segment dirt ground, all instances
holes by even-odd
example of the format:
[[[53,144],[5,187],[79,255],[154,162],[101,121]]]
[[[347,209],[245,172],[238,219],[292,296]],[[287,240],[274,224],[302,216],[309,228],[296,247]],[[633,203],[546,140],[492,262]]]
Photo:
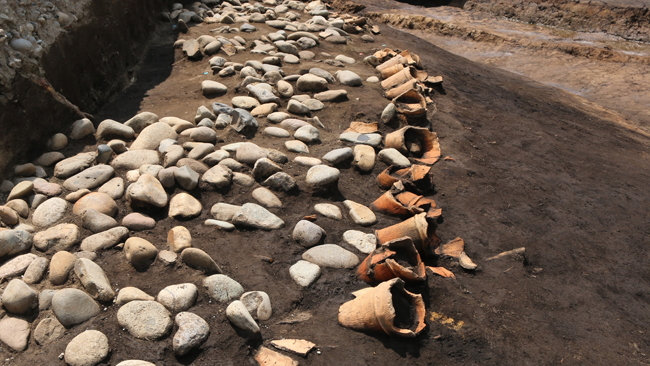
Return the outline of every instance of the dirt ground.
[[[436,191],[432,196],[444,212],[437,233],[444,243],[460,235],[467,244],[466,251],[480,267],[476,272],[465,272],[449,260],[439,262],[456,273],[456,280],[430,276],[426,284],[408,288],[425,296],[428,328],[416,339],[401,339],[347,330],[336,323],[338,309],[356,290],[367,286],[350,270],[324,268],[320,280],[303,290],[289,278],[288,267],[300,259],[303,249],[290,238],[293,227],[302,216],[314,213],[313,204],[350,199],[368,205],[382,193],[374,178],[386,165],[378,162],[372,174],[362,175],[350,167],[342,168],[338,192],[331,195],[311,194],[303,184],[307,169],[290,162],[283,168],[301,184],[301,192],[295,196],[280,194],[284,207],[270,210],[287,222],[283,229],[267,232],[257,230],[226,232],[202,226],[214,202],[242,203],[252,201],[251,189],[235,185],[227,192],[190,192],[201,199],[204,209],[200,217],[184,222],[168,218],[165,212],[151,213],[159,220],[155,229],[137,233],[163,250],[168,229],[184,224],[193,235],[193,245],[208,252],[228,275],[248,289],[268,292],[273,306],[273,317],[260,325],[264,342],[281,338],[304,338],[317,344],[317,349],[299,362],[310,365],[541,365],[626,365],[649,364],[650,272],[647,265],[650,228],[647,224],[650,174],[649,138],[618,125],[616,116],[565,92],[507,72],[483,66],[447,52],[409,34],[383,26],[376,43],[362,43],[356,35],[352,44],[338,47],[324,42],[317,51],[348,55],[359,59],[383,46],[416,51],[429,74],[444,76],[444,88],[433,97],[438,109],[430,113],[433,130],[439,134],[442,153],[455,159],[434,164]],[[125,359],[144,359],[160,365],[255,365],[251,355],[259,345],[239,336],[223,315],[227,304],[213,304],[202,290],[192,311],[208,321],[212,334],[199,350],[179,359],[173,355],[171,337],[151,343],[133,338],[116,323],[117,306],[106,303],[104,313],[85,324],[71,328],[62,339],[44,348],[32,341],[24,353],[11,353],[2,347],[0,357],[7,365],[64,364],[57,357],[73,337],[87,329],[97,329],[107,334],[112,351],[103,365],[114,365]],[[107,118],[123,122],[142,110],[192,120],[197,107],[217,101],[227,102],[234,96],[233,89],[224,97],[208,100],[200,93],[200,80],[219,78],[203,73],[209,70],[207,60],[188,62],[172,45],[176,36],[167,26],[159,29],[136,83],[95,115],[97,122]],[[388,101],[381,96],[380,86],[366,83],[360,88],[347,87],[350,102],[331,104],[316,114],[327,128],[320,133],[323,143],[309,148],[314,157],[344,145],[337,137],[353,120],[376,121]],[[100,253],[97,260],[115,287],[136,286],[153,296],[170,284],[191,282],[202,288],[202,275],[181,265],[169,269],[157,261],[147,271],[137,272],[117,249]],[[319,216],[316,223],[327,231],[327,242],[340,244],[343,231],[360,228],[347,219],[339,222]],[[282,140],[271,140],[260,133],[268,123],[261,117],[260,130],[252,142],[282,150]],[[489,257],[519,247],[526,247],[525,257],[485,261]],[[287,75],[314,66],[335,70],[322,63],[303,62],[299,65],[283,67]],[[349,67],[364,79],[375,72],[361,62]],[[378,213],[379,222],[369,229],[381,229],[399,220]],[[233,131],[218,133],[225,144],[245,140]],[[287,325],[280,321],[307,312],[311,319]],[[188,36],[197,37],[215,26],[192,27]],[[263,58],[245,52],[228,59],[235,61]],[[241,35],[248,40],[272,30],[259,25],[260,32]],[[118,221],[130,211],[121,201]],[[82,146],[68,146],[66,156]],[[393,129],[382,125],[383,134]],[[270,264],[261,256],[274,258]],[[229,87],[240,79],[227,81]],[[80,286],[72,281],[65,286]]]
[[[632,125],[646,133],[650,133],[650,45],[646,42],[634,42],[609,33],[578,31],[565,27],[553,27],[541,24],[531,24],[466,8],[421,6],[411,1],[404,3],[393,0],[356,1],[366,6],[364,13],[379,21],[390,24],[446,50],[474,61],[526,76],[543,84],[563,89],[618,113]],[[548,15],[553,10],[540,7],[539,13]]]

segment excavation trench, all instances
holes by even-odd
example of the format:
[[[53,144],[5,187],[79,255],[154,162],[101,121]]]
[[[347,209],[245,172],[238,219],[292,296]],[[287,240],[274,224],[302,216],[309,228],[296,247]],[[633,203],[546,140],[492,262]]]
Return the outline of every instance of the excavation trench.
[[[8,84],[8,96],[0,98],[0,169],[0,177],[9,178],[7,174],[13,165],[34,160],[41,154],[48,138],[58,132],[69,133],[69,127],[74,121],[84,117],[94,120],[93,115],[113,96],[132,82],[139,64],[159,21],[159,14],[172,0],[148,0],[130,1],[126,0],[104,1],[93,0],[87,4],[77,22],[60,34],[42,55],[38,68],[19,70]]]

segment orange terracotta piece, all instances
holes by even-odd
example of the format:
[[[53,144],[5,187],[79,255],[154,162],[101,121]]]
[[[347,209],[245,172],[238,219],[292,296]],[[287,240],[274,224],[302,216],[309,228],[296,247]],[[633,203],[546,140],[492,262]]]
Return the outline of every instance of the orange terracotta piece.
[[[437,134],[428,130],[427,128],[410,126],[406,127],[388,134],[385,139],[385,148],[395,148],[401,153],[406,156],[415,155],[410,153],[417,147],[420,151],[421,156],[413,158],[415,161],[430,165],[438,161],[441,155],[440,147]]]
[[[390,89],[385,92],[385,97],[392,100],[410,89],[414,89],[418,90],[422,89],[422,85],[418,79],[412,79],[400,85]]]
[[[391,58],[397,55],[397,54],[394,50],[387,48],[384,49],[376,52],[373,55],[382,62]],[[380,64],[378,67],[381,66]]]
[[[426,213],[421,213],[399,223],[380,230],[375,230],[375,235],[379,244],[382,245],[399,238],[406,236],[412,239],[413,242],[420,255],[427,256],[430,250],[430,243],[428,235],[428,223],[426,219]]]
[[[443,77],[441,76],[430,76],[424,81],[431,84],[438,84],[443,82]]]
[[[425,99],[422,94],[415,89],[412,88],[405,91],[393,99],[392,101],[396,108],[397,113],[405,115],[407,119],[425,116],[427,112],[427,104]]]
[[[433,180],[430,166],[415,164],[408,168],[401,169],[393,166],[390,166],[378,175],[377,179],[379,186],[383,189],[391,189],[396,182],[401,181],[401,182],[407,190],[419,193],[425,192],[429,190],[433,187]]]
[[[365,123],[365,122],[354,121],[353,123],[352,121],[349,127],[345,132],[368,133],[373,133],[378,131],[378,123],[376,122]]]
[[[315,347],[315,344],[306,340],[300,339],[283,339],[281,340],[274,340],[270,342],[273,346],[283,351],[292,352],[304,357]]]
[[[379,60],[386,60],[381,64],[376,67],[376,70],[380,72],[391,67],[399,64],[403,64],[407,65],[414,66],[421,68],[421,61],[419,57],[415,54],[410,53],[410,51],[406,50],[398,54],[392,50],[387,48],[374,54]]]
[[[356,298],[343,304],[339,309],[338,320],[341,325],[359,331],[372,331],[385,333],[390,336],[405,337],[414,337],[426,327],[424,302],[421,295],[412,293],[404,289],[404,281],[396,278],[382,283],[375,287],[366,288],[352,293]]]
[[[387,78],[404,69],[405,68],[404,64],[399,63],[392,66],[387,67],[381,70],[380,73],[382,78]]]
[[[403,84],[411,80],[416,79],[420,81],[424,80],[428,77],[427,73],[423,71],[419,71],[415,68],[410,66],[411,67],[406,68],[381,81],[381,85],[384,90],[390,89]]]
[[[412,207],[406,206],[399,202],[390,191],[387,191],[376,200],[370,204],[370,208],[376,211],[396,216],[411,216],[418,213],[423,212],[416,207]]]
[[[299,362],[289,357],[265,347],[261,346],[259,350],[255,356],[255,360],[262,366],[298,366]]]
[[[303,220],[311,221],[312,222],[317,220],[317,215],[315,214],[311,215],[308,215],[303,217]]]
[[[374,210],[385,213],[398,216],[412,216],[423,212],[427,212],[427,218],[438,218],[441,214],[441,210],[437,209],[435,201],[417,194],[407,191],[400,180],[394,183],[392,188],[377,199],[369,206]]]
[[[433,273],[446,278],[456,278],[454,274],[450,271],[443,267],[435,267],[427,266],[426,268],[432,271]]]
[[[389,242],[381,246],[371,253],[360,265],[357,271],[362,279],[371,284],[375,284],[395,278],[400,278],[407,282],[412,281],[424,281],[426,277],[425,267],[410,237],[402,237]]]
[[[438,247],[434,252],[438,255],[447,256],[455,258],[459,258],[460,254],[465,250],[465,245],[464,240],[458,237],[448,243],[442,245]]]

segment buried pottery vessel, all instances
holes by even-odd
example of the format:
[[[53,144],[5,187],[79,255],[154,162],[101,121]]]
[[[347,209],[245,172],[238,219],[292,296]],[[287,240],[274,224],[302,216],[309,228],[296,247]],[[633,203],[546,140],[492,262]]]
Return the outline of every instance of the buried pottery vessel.
[[[425,266],[421,259],[410,237],[403,237],[391,241],[381,246],[371,253],[358,267],[357,272],[363,280],[371,284],[375,284],[395,278],[400,278],[407,282],[414,281],[424,281],[426,278]]]
[[[420,67],[420,58],[415,54],[411,54],[408,49],[399,54],[394,56],[376,67],[377,71],[381,72],[394,66],[400,64],[404,64],[413,66]],[[381,57],[382,56],[386,56],[394,51],[387,49],[375,53],[375,56]]]
[[[390,336],[405,337],[414,337],[426,327],[424,302],[421,295],[412,293],[404,289],[404,281],[397,278],[382,283],[376,287],[370,287],[352,293],[356,298],[343,304],[339,309],[338,320],[341,325],[355,330],[381,332]]]
[[[397,63],[397,64],[383,68],[380,72],[382,78],[385,79],[403,70],[403,69],[407,67],[402,63]]]
[[[394,148],[406,156],[410,156],[416,161],[424,164],[431,165],[438,161],[441,155],[441,151],[437,134],[430,131],[426,128],[410,126],[407,126],[398,130],[388,134],[385,139],[385,148]]]
[[[400,168],[395,166],[391,166],[386,169],[377,176],[377,181],[380,187],[387,190],[393,188],[393,184],[401,181],[405,188],[416,193],[422,193],[430,190],[433,186],[433,180],[430,166],[415,164],[408,168]]]
[[[379,244],[383,245],[393,240],[407,236],[412,239],[413,243],[420,254],[424,256],[428,255],[430,251],[430,241],[428,235],[428,231],[429,225],[426,219],[426,213],[423,212],[412,217],[397,224],[375,231],[375,235]]]
[[[395,97],[392,101],[396,108],[397,113],[404,115],[408,124],[413,124],[410,119],[425,118],[426,120],[427,106],[426,101],[420,92],[413,88],[411,88]]]
[[[412,79],[400,85],[386,91],[384,96],[391,101],[399,96],[407,91],[412,89],[421,90],[425,88],[421,81],[417,79]]]
[[[370,208],[376,211],[397,216],[405,216],[409,217],[423,212],[427,212],[427,219],[435,219],[441,216],[442,209],[438,209],[434,200],[416,194],[405,190],[403,183],[400,181],[393,183],[393,187],[382,195],[370,205]]]
[[[381,82],[382,88],[386,90],[400,85],[411,80],[416,79],[422,81],[428,77],[427,73],[423,71],[419,71],[410,65],[409,67],[402,70],[394,74]]]

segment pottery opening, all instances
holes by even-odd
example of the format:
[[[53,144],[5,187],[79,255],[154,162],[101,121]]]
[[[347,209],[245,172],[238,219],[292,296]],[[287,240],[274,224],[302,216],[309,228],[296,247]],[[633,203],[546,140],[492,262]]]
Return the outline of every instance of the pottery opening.
[[[425,142],[423,141],[422,134],[416,130],[410,129],[405,132],[405,140],[404,144],[409,152],[411,157],[419,158],[422,157],[425,152]]]
[[[416,309],[413,299],[405,291],[403,287],[397,284],[391,287],[392,302],[395,310],[395,317],[393,321],[394,326],[398,328],[411,330],[415,332],[418,324]]]
[[[400,265],[405,268],[413,270],[418,264],[417,258],[414,254],[416,252],[410,252],[406,250],[396,250],[394,254],[389,258],[396,261]]]

